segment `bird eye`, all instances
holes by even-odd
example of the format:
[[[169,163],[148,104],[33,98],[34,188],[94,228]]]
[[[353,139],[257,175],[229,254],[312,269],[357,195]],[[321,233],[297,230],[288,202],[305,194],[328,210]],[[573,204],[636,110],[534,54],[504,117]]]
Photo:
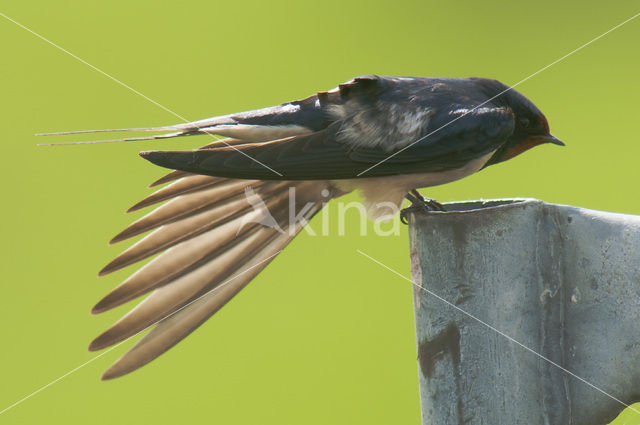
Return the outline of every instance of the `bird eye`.
[[[520,123],[523,128],[528,128],[530,125],[530,120],[527,118],[520,118]]]

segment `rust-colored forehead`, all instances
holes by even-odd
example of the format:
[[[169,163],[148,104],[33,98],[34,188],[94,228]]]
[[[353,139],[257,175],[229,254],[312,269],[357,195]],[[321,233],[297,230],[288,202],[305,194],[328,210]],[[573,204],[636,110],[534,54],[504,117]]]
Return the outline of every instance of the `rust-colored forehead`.
[[[545,143],[544,140],[537,136],[531,136],[526,139],[520,143],[507,149],[501,159],[502,161],[506,161],[538,145]]]

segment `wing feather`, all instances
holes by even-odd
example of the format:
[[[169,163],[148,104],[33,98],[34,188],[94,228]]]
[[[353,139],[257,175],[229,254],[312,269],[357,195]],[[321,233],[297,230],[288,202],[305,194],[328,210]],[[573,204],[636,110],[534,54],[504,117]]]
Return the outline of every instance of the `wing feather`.
[[[182,178],[160,189],[149,195],[128,209],[127,212],[133,212],[138,210],[184,194],[201,190],[220,184],[224,183],[225,179],[208,176],[198,175],[190,175]]]
[[[317,132],[267,142],[238,145],[234,150],[225,147],[196,151],[148,151],[139,153],[142,157],[159,166],[195,173],[232,178],[246,178],[266,180],[329,180],[392,176],[402,174],[437,172],[460,168],[470,161],[495,150],[504,144],[514,130],[513,113],[509,109],[496,107],[479,109],[460,117],[455,126],[443,126],[450,122],[436,115],[412,143],[402,146],[377,145],[367,146],[364,140],[357,144],[350,138],[345,139],[340,135],[345,132],[345,125],[366,126],[371,124],[363,123],[338,121]],[[280,175],[273,173],[272,168],[278,171]],[[397,130],[393,128],[388,131],[392,133]],[[244,155],[237,153],[240,149]]]
[[[255,210],[247,215],[232,221],[171,248],[149,263],[132,276],[130,281],[119,290],[119,294],[131,299],[154,288],[155,292],[139,304],[93,341],[90,350],[99,350],[127,338],[174,311],[202,291],[208,290],[229,277],[235,271],[234,267],[245,263],[280,234],[277,229],[287,227],[289,218],[289,188],[284,187],[279,196],[270,196],[273,202],[269,209],[273,214],[279,227],[270,228],[259,224],[244,227],[239,234],[239,226],[244,222],[259,221],[265,210]],[[312,199],[317,199],[319,184],[311,182],[306,182],[299,185],[295,202],[300,205],[305,205]]]
[[[228,202],[187,218],[164,225],[154,231],[121,253],[103,269],[103,274],[110,273],[140,261],[177,244],[223,224],[244,214],[251,209],[244,197]]]
[[[267,183],[256,181],[228,180],[221,184],[197,192],[181,195],[167,202],[134,222],[113,238],[109,243],[115,243],[146,232],[162,225],[186,218],[193,215],[222,204],[227,201],[243,196],[243,191],[246,186],[253,185],[256,187],[261,187],[267,184],[273,187],[273,183]]]
[[[232,247],[225,247],[225,252],[198,268],[159,288],[90,343],[89,350],[94,351],[102,349],[119,342],[135,334],[165,317],[184,305],[199,293],[220,283],[234,271],[229,268],[240,259],[248,258],[257,247],[262,247],[278,234],[263,228],[241,240]]]
[[[289,187],[296,187],[295,209],[310,205],[304,216],[308,219],[332,196],[341,195],[329,184],[331,180],[441,171],[455,168],[499,147],[513,131],[513,115],[508,109],[489,104],[456,119],[455,125],[447,124],[457,112],[458,104],[480,103],[488,97],[466,80],[447,86],[445,79],[378,77],[358,77],[330,91],[275,107],[148,130],[172,131],[167,137],[208,133],[235,137],[229,142],[217,141],[194,151],[144,152],[140,155],[158,165],[175,170],[150,185],[169,184],[130,208],[134,210],[167,201],[133,223],[111,241],[116,242],[150,231],[154,231],[115,258],[99,274],[105,274],[135,263],[156,254],[160,254],[124,281],[94,307],[94,312],[102,312],[150,292],[149,296],[94,340],[89,349],[98,350],[122,341],[152,326],[157,325],[104,373],[104,380],[120,376],[148,363],[184,338],[224,305],[282,250],[305,223],[289,223]],[[261,211],[243,193],[249,185],[260,195],[262,205],[272,213],[273,227],[262,226]],[[456,94],[448,91],[448,87],[458,87]],[[262,163],[279,171],[279,177]],[[328,198],[322,189],[333,190]],[[360,177],[365,168],[372,170]]]
[[[178,179],[192,175],[193,174],[178,170],[174,170],[170,172],[159,178],[147,186],[150,188],[153,187],[174,181]]]
[[[230,267],[235,273],[226,280],[195,298],[159,322],[157,326],[141,339],[103,374],[102,379],[112,379],[130,372],[148,363],[172,347],[187,336],[221,308],[253,279],[261,270],[265,268],[302,228],[302,224],[297,224],[291,232],[286,232],[277,236],[249,259],[237,259]],[[317,204],[305,215],[307,219],[317,212],[321,205]]]
[[[257,225],[265,212],[257,209],[251,210],[248,201],[244,198],[239,202],[244,203],[242,212],[231,219],[223,215],[224,211],[216,211],[218,222],[224,219],[225,223],[215,226],[215,218],[207,225],[210,229],[169,248],[137,271],[112,291],[94,307],[93,312],[98,313],[117,306],[137,297],[151,290],[174,280],[223,252],[258,230],[261,225]],[[270,210],[286,207],[288,199],[288,192],[281,192],[269,197],[265,205]],[[172,225],[178,225],[192,234],[199,231],[194,223],[190,222],[194,218],[198,218],[202,221],[207,218],[195,216],[189,219],[179,221]],[[158,249],[156,244],[152,240],[148,245],[152,246],[154,251]],[[121,264],[127,264],[122,259]]]

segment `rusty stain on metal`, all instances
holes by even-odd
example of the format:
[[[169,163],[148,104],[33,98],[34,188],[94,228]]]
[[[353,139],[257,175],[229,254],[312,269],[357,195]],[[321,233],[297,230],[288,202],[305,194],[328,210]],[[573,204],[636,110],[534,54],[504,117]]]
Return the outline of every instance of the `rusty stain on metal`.
[[[640,344],[637,339],[640,327],[640,217],[545,203],[534,198],[446,203],[447,212],[419,212],[409,215],[413,282],[431,291],[627,404],[640,401]],[[603,425],[614,419],[624,406],[417,287],[414,292],[420,387],[423,423],[431,425],[453,424],[532,425],[560,424]]]
[[[460,361],[460,333],[455,323],[450,323],[443,331],[432,339],[420,342],[418,349],[418,357],[422,373],[425,378],[431,378],[433,373],[436,361],[440,358],[446,355],[450,356],[454,366],[458,366]]]

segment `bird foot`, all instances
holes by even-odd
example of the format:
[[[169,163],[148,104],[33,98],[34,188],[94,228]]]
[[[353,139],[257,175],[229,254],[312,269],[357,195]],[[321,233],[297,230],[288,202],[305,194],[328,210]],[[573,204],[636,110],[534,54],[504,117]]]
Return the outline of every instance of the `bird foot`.
[[[416,211],[447,211],[442,204],[435,200],[430,198],[426,198],[421,195],[416,191],[411,191],[406,197],[410,202],[411,200],[412,205],[400,211],[400,219],[403,224],[408,225],[407,217],[409,213]]]

